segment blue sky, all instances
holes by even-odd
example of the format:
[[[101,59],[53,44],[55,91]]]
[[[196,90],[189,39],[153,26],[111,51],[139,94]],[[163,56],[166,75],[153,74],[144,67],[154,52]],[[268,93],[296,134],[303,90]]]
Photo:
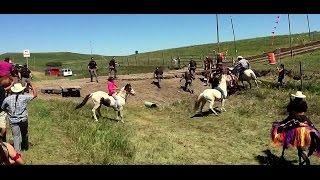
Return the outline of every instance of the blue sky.
[[[3,43],[0,49],[0,53],[11,52],[21,52],[25,49],[30,49],[30,52],[71,52],[91,54],[90,40],[93,54],[110,55],[126,55],[133,54],[135,50],[143,52],[200,44],[211,43],[217,42],[216,33],[216,21],[215,14],[169,14],[157,15],[146,14],[136,15],[86,14],[81,14],[65,15],[61,14],[9,15],[0,14],[0,19],[1,24],[0,33],[0,41]],[[235,29],[236,39],[244,39],[262,36],[270,36],[276,20],[277,16],[281,16],[275,34],[288,34],[288,25],[287,14],[243,14],[239,15],[235,14],[219,14],[219,22],[220,42],[233,40],[230,18],[232,15]],[[292,33],[303,32],[308,32],[307,22],[305,13],[298,15],[290,15]],[[312,13],[309,17],[311,31],[320,30],[320,15]]]

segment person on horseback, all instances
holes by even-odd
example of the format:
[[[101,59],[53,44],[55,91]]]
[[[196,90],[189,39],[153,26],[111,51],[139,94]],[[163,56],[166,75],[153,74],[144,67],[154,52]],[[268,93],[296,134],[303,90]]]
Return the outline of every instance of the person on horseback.
[[[216,59],[216,67],[217,67],[219,63],[223,63],[224,55],[223,53],[218,53]]]
[[[118,100],[117,93],[118,87],[113,77],[111,75],[108,79],[107,88],[108,95],[113,97],[114,98],[116,103],[116,107],[118,107],[118,103],[119,105]]]
[[[214,71],[212,75],[211,76],[211,80],[210,78],[211,83],[211,87],[212,89],[216,89],[221,92],[223,100],[224,99],[226,98],[226,96],[222,90],[222,89],[218,87],[219,83],[219,80],[222,74],[223,74],[227,75],[228,73],[228,68],[221,62],[217,64],[217,68],[215,72]]]
[[[195,80],[195,72],[197,64],[196,63],[193,59],[191,59],[188,66],[189,73],[191,74],[193,80],[194,78]]]
[[[113,70],[114,74],[114,78],[116,78],[117,71],[116,68],[117,62],[115,61],[115,57],[114,57],[110,60],[109,65],[109,77],[110,77]]]
[[[287,111],[289,114],[287,118],[282,121],[278,123],[277,127],[273,127],[273,132],[272,137],[274,142],[278,141],[282,141],[283,147],[281,158],[284,158],[284,151],[288,148],[289,144],[298,148],[299,161],[301,165],[305,162],[308,166],[311,163],[308,157],[312,155],[316,147],[319,154],[319,147],[318,148],[315,146],[319,146],[320,141],[320,136],[319,132],[314,125],[310,120],[305,114],[308,108],[306,101],[304,100],[306,97],[301,91],[297,91],[296,94],[291,94],[291,96],[294,97],[293,101],[290,97],[290,101],[287,107]],[[303,127],[307,127],[308,132],[310,133],[311,141],[309,145],[309,150],[308,154],[304,154],[304,149],[309,143],[304,142],[305,137],[305,133],[300,130]],[[282,137],[285,138],[280,140],[275,138],[277,134],[283,134],[277,138]],[[301,157],[305,160],[301,163]]]
[[[150,84],[154,84],[159,88],[161,88],[160,84],[161,80],[162,78],[163,80],[163,72],[162,68],[156,67],[156,70],[154,72],[154,77],[157,81],[156,82],[154,81]]]
[[[192,80],[193,78],[191,73],[187,71],[182,75],[182,79],[181,77],[180,82],[184,79],[185,80],[185,84],[183,88],[183,90],[191,93],[192,95],[194,91],[189,89],[190,86],[191,88],[192,84]]]
[[[238,59],[238,63],[235,66],[236,70],[237,68],[236,76],[239,77],[242,75],[245,70],[250,68],[250,66],[249,61],[245,59],[241,56],[238,56],[237,59]]]

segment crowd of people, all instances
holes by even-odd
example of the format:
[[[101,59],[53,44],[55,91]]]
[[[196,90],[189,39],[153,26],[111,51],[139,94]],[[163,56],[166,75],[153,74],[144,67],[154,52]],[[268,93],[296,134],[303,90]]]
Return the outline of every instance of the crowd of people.
[[[26,65],[21,66],[12,62],[10,58],[6,58],[0,62],[0,102],[1,106],[0,111],[0,146],[1,144],[0,150],[1,164],[24,164],[23,160],[22,151],[27,151],[29,148],[29,137],[28,128],[29,124],[28,117],[27,106],[30,101],[37,97],[37,93],[36,88],[32,85],[31,80],[32,76],[31,72]],[[12,144],[7,142],[7,124],[9,124],[12,134],[13,140]],[[28,93],[31,88],[32,93],[30,94]]]

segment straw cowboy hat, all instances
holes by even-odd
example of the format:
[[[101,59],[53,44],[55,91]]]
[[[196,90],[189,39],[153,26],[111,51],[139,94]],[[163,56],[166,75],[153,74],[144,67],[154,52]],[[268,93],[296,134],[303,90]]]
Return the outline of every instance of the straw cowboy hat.
[[[237,59],[243,59],[243,57],[242,56],[238,56]]]
[[[24,90],[26,87],[23,87],[21,83],[17,83],[15,84],[11,87],[11,91],[15,93],[18,93]]]
[[[302,92],[301,91],[297,91],[296,94],[292,94],[290,95],[296,98],[306,98],[306,96],[302,94]]]

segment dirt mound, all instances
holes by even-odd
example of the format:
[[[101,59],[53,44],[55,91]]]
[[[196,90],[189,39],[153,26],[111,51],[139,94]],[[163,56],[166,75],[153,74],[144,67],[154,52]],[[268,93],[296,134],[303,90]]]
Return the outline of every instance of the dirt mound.
[[[197,95],[205,89],[210,87],[203,86],[200,80],[196,79],[193,83],[194,95],[184,91],[180,87],[183,85],[184,81],[180,82],[180,78],[175,77],[180,77],[185,70],[179,70],[177,71],[171,71],[164,74],[164,79],[161,83],[161,87],[160,89],[156,86],[152,84],[153,78],[153,74],[151,73],[142,74],[124,75],[120,75],[116,81],[118,84],[119,88],[123,87],[126,83],[130,83],[136,92],[136,96],[129,97],[128,101],[128,105],[138,105],[143,107],[144,101],[154,102],[160,105],[168,104],[185,98],[193,98],[195,99]],[[81,96],[83,97],[90,93],[97,91],[106,91],[107,77],[99,77],[99,83],[94,82],[90,82],[89,83],[90,79],[79,79],[71,80],[67,79],[49,80],[36,82],[34,83],[38,89],[39,93],[39,98],[44,99],[55,99],[66,100],[64,99],[73,100],[79,102],[83,99],[81,98],[70,97],[68,98],[62,97],[61,95],[47,94],[40,93],[40,89],[48,87],[56,88],[72,86],[81,86]]]

